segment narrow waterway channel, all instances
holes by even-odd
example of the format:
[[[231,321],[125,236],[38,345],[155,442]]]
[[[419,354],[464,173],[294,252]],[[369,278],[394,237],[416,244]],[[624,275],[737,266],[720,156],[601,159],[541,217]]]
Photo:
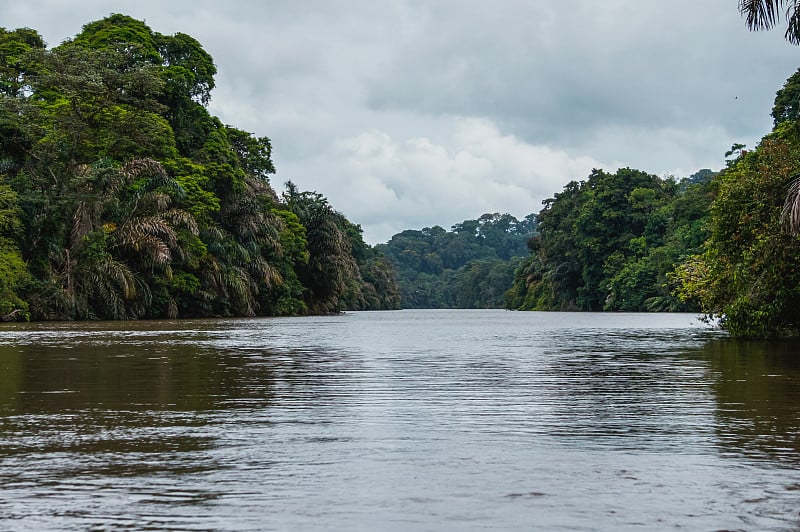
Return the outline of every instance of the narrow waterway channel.
[[[118,529],[223,530],[658,530],[794,530],[800,528],[800,349],[796,343],[736,342],[687,314],[589,314],[488,311],[400,311],[305,318],[62,324],[7,324],[0,329],[0,529],[13,531]]]

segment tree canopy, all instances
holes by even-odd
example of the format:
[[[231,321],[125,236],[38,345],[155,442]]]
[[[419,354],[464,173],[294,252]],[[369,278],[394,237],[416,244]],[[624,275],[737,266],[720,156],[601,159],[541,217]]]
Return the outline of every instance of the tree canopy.
[[[502,308],[504,301],[504,294],[513,279],[513,272],[527,252],[526,241],[536,232],[536,217],[531,214],[520,221],[509,214],[487,213],[474,220],[466,220],[452,226],[450,232],[439,226],[424,228],[420,230],[406,230],[393,236],[388,243],[376,247],[396,266],[403,308]]]
[[[709,203],[710,171],[702,171],[680,182],[670,178],[666,179],[624,167],[613,174],[595,169],[585,181],[567,183],[563,191],[544,201],[544,208],[538,215],[540,234],[529,241],[531,255],[517,270],[513,285],[506,295],[508,308],[528,310],[562,310],[671,311],[692,309],[671,293],[670,273],[681,259],[701,247],[705,239],[704,221]]]
[[[678,269],[679,293],[684,300],[697,301],[705,313],[720,318],[723,326],[736,336],[751,337],[800,336],[800,271],[797,266],[800,255],[800,239],[789,231],[781,215],[788,188],[800,169],[800,123],[792,120],[780,123],[771,134],[766,136],[755,150],[742,153],[718,176],[715,185],[717,189],[710,213],[710,236],[701,252],[692,256]]]
[[[360,228],[332,208],[321,194],[290,190],[279,197],[268,180],[275,171],[270,140],[224,124],[207,111],[217,67],[199,42],[186,34],[161,35],[139,20],[117,14],[85,25],[75,38],[48,50],[35,29],[0,30],[0,263],[0,313],[17,318],[50,319],[120,319],[189,316],[243,316],[334,312],[347,308],[397,308],[399,300],[393,270],[380,254],[362,241]]]

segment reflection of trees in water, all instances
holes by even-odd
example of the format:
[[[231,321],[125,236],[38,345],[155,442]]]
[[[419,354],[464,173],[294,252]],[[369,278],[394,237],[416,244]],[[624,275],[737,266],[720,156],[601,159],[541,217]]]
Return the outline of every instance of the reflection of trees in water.
[[[717,429],[719,441],[724,451],[757,457],[763,456],[796,462],[800,462],[800,341],[741,341],[722,339],[710,342],[703,349],[704,358],[708,359],[714,372],[712,387],[717,397]]]
[[[107,335],[81,332],[81,336],[41,342],[22,339],[14,344],[0,346],[0,458],[11,460],[0,478],[13,483],[16,476],[26,476],[30,467],[44,468],[41,478],[65,478],[82,473],[128,476],[147,475],[163,472],[175,474],[214,469],[215,465],[208,460],[208,450],[214,447],[220,432],[213,425],[218,419],[217,412],[231,408],[230,403],[255,409],[264,407],[270,402],[273,376],[269,365],[253,363],[253,357],[199,345],[208,340],[199,334],[156,334],[134,339],[116,330]]]
[[[199,347],[190,342],[172,342],[164,340],[138,343],[84,342],[68,345],[29,345],[0,347],[0,356],[12,371],[4,372],[4,383],[0,391],[0,412],[33,413],[58,413],[66,410],[93,409],[140,412],[145,411],[205,411],[220,408],[229,400],[249,398],[267,403],[272,377],[269,366],[250,364],[248,357]]]
[[[638,331],[585,331],[563,343],[558,343],[547,354],[552,377],[542,382],[552,382],[552,406],[554,417],[551,433],[558,436],[588,439],[598,444],[609,444],[634,448],[661,449],[685,447],[694,441],[707,438],[708,424],[713,403],[705,378],[707,367],[681,355],[681,345],[685,346],[688,339],[685,334],[670,332]]]
[[[175,324],[164,324],[169,330],[159,331],[160,323],[92,324],[61,325],[63,331],[23,329],[14,341],[0,346],[0,456],[23,456],[33,453],[70,453],[87,457],[98,456],[98,467],[111,467],[111,461],[102,457],[112,457],[138,472],[161,453],[165,463],[156,466],[171,471],[199,466],[182,458],[204,453],[213,446],[230,417],[267,423],[271,405],[288,402],[305,409],[298,417],[313,419],[312,405],[342,394],[343,357],[323,349],[277,350],[264,346],[264,340],[244,323],[243,329],[213,321]]]

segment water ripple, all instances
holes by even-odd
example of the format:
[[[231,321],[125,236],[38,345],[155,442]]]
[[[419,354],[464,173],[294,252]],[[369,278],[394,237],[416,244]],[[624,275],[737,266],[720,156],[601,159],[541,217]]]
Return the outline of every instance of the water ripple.
[[[800,462],[800,361],[796,344],[734,343],[689,315],[518,313],[495,311],[402,311],[307,318],[119,323],[6,325],[0,328],[0,484],[0,527],[9,530],[165,529],[176,530],[478,530],[488,529],[643,530],[678,528],[706,530],[790,530],[800,527],[800,491],[795,472]]]

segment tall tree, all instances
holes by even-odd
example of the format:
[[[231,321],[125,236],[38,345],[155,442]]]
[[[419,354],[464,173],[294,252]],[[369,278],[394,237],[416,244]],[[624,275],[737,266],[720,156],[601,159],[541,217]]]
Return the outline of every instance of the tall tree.
[[[309,257],[307,263],[297,265],[298,275],[306,289],[306,304],[310,311],[323,313],[341,310],[341,299],[346,295],[350,280],[360,278],[358,267],[352,254],[351,242],[346,233],[346,221],[342,215],[334,210],[325,197],[315,192],[300,192],[292,182],[286,182],[287,189],[284,195],[286,203],[306,228]]]
[[[786,40],[795,45],[800,45],[800,0],[739,0],[739,11],[745,18],[748,28],[752,30],[768,30],[774,27],[780,20],[782,10],[787,22],[787,28],[785,34]],[[777,96],[773,110],[773,116],[777,125],[781,119],[797,117],[797,76],[791,76]],[[783,219],[789,230],[794,235],[800,234],[800,176],[792,184],[784,202]]]
[[[785,122],[764,138],[756,149],[741,155],[715,179],[715,191],[710,218],[710,236],[701,253],[689,258],[676,272],[681,296],[698,302],[705,313],[721,318],[721,325],[733,335],[747,337],[800,336],[800,270],[797,265],[800,254],[800,239],[789,235],[781,227],[781,204],[785,199],[787,186],[800,169],[800,122]]]
[[[10,31],[0,28],[0,316],[24,317],[28,308],[34,319],[62,319],[297,314],[355,308],[396,308],[398,296],[393,269],[380,253],[363,242],[360,228],[335,211],[320,194],[294,191],[280,199],[268,181],[274,171],[271,140],[226,125],[207,111],[217,67],[198,41],[185,34],[161,35],[139,20],[118,13],[85,25],[79,35],[50,50],[36,32],[26,28]]]

